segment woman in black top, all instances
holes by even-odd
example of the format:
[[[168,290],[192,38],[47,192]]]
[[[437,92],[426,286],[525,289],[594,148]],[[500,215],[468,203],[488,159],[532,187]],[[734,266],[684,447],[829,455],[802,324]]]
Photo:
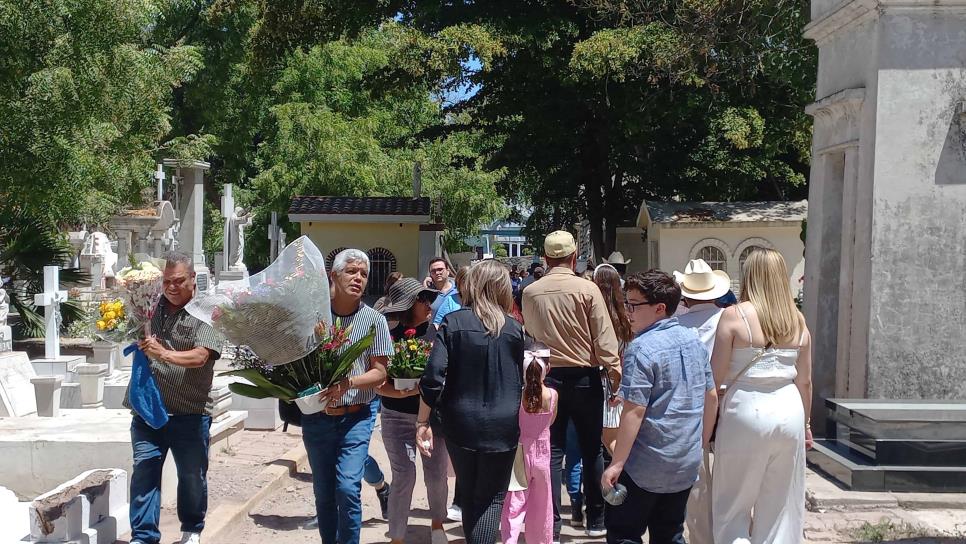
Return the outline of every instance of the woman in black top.
[[[492,544],[499,536],[499,523],[519,438],[518,413],[522,395],[524,336],[522,325],[508,316],[513,304],[511,284],[505,268],[496,261],[485,261],[470,268],[462,295],[466,308],[447,314],[437,335],[426,371],[420,383],[422,401],[417,422],[417,445],[424,456],[435,457],[440,454],[438,443],[440,435],[446,436],[446,448],[452,461],[461,495],[457,499],[462,509],[464,533],[467,544]],[[437,432],[430,428],[430,412],[435,408],[433,426]]]
[[[416,422],[419,405],[419,392],[416,388],[406,391],[396,390],[391,379],[376,389],[382,398],[381,426],[384,444],[389,458],[392,475],[388,509],[389,537],[392,544],[402,544],[406,536],[413,492],[416,481],[416,471],[414,455]],[[432,302],[436,299],[437,291],[423,287],[415,278],[401,278],[391,286],[386,297],[386,302],[381,311],[391,321],[399,321],[390,331],[393,340],[398,341],[410,338],[422,338],[427,335]],[[447,513],[448,477],[448,460],[444,443],[440,444],[442,455],[422,459],[424,477],[432,522],[432,544],[444,544],[448,541],[442,525]]]

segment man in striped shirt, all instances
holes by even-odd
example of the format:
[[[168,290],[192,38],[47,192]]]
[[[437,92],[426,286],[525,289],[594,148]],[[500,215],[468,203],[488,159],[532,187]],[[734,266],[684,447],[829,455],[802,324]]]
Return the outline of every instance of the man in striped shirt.
[[[140,349],[151,359],[151,369],[170,419],[161,429],[153,429],[139,415],[134,415],[131,428],[134,462],[134,468],[131,477],[130,522],[132,529],[132,544],[158,544],[161,537],[159,529],[162,466],[169,450],[175,458],[178,476],[178,513],[182,531],[181,544],[198,544],[204,525],[207,503],[207,469],[211,419],[207,406],[213,375],[214,361],[220,357],[222,341],[212,327],[189,314],[184,308],[194,295],[195,273],[190,257],[181,253],[168,253],[163,274],[163,294],[151,321],[150,336],[140,342]],[[126,393],[125,406],[130,407]]]
[[[375,327],[375,341],[354,363],[350,376],[319,394],[328,402],[325,411],[302,417],[303,440],[312,470],[319,530],[323,544],[359,544],[362,519],[361,486],[372,428],[371,403],[375,397],[374,388],[386,381],[388,360],[393,353],[393,345],[385,317],[362,301],[368,280],[369,258],[363,251],[348,248],[335,257],[330,275],[332,323],[338,319],[343,327],[353,325],[346,348],[367,335],[371,328]]]

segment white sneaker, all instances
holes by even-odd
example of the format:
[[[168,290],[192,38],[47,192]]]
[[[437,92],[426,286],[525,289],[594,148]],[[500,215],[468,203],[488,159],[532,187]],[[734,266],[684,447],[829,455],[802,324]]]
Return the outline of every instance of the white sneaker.
[[[447,513],[447,518],[451,521],[458,522],[462,522],[462,515],[461,508],[455,505],[453,505],[448,508]]]
[[[200,544],[201,542],[200,533],[183,532],[182,538],[179,544]]]
[[[433,529],[431,532],[431,544],[448,544],[448,537],[443,529]]]

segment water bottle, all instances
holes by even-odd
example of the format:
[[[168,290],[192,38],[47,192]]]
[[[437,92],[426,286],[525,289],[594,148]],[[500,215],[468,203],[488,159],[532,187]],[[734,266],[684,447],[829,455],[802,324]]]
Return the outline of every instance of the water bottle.
[[[603,498],[609,504],[613,506],[619,506],[624,502],[627,496],[627,490],[625,486],[617,482],[614,486],[604,491]]]

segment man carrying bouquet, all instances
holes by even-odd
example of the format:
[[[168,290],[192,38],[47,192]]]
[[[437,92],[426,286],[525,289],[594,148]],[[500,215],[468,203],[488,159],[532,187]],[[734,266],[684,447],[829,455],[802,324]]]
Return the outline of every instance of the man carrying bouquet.
[[[386,380],[388,359],[394,352],[386,318],[361,301],[368,281],[369,259],[363,251],[348,248],[335,257],[330,275],[332,323],[339,320],[342,327],[352,327],[345,347],[356,343],[374,328],[375,336],[372,344],[355,362],[347,378],[320,392],[321,400],[328,403],[323,411],[302,416],[303,439],[312,471],[319,530],[323,544],[359,544],[362,508],[361,501],[361,485],[372,429],[370,404],[375,398],[375,388]],[[324,336],[325,323],[320,323],[320,336]]]
[[[132,529],[132,544],[159,544],[161,536],[159,528],[162,468],[169,449],[175,459],[178,473],[177,510],[183,533],[181,544],[199,544],[207,507],[207,471],[211,418],[206,409],[212,383],[214,362],[220,357],[223,342],[212,327],[189,314],[184,308],[193,297],[195,285],[195,273],[191,259],[185,254],[172,252],[167,255],[163,276],[163,294],[151,319],[150,328],[152,335],[141,341],[138,345],[151,361],[151,370],[169,417],[168,422],[157,429],[151,427],[138,415],[134,415],[131,428],[134,462],[131,478],[130,521]],[[125,406],[129,407],[130,387],[125,398]]]

